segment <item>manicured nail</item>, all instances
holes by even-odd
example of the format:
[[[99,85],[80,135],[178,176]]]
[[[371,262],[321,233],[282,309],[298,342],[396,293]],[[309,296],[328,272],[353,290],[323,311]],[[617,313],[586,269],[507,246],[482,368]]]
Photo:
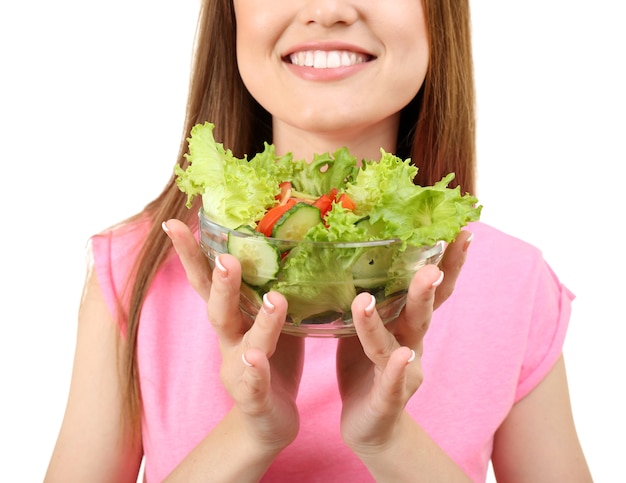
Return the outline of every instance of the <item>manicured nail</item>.
[[[243,362],[245,366],[250,367],[254,366],[250,363],[248,361],[245,356],[245,353],[242,353],[241,357]]]
[[[440,272],[439,278],[436,281],[431,284],[432,288],[435,288],[439,286],[443,281],[444,277],[444,273],[445,272],[441,271]]]
[[[468,249],[473,239],[474,235],[472,232],[466,240],[463,246],[463,250],[465,253]]]
[[[410,363],[414,361],[416,357],[416,355],[415,351],[411,349],[411,354],[408,360],[407,359],[407,363]]]
[[[163,221],[161,226],[163,231],[169,236],[170,236],[170,231],[165,221]]]
[[[268,315],[273,313],[275,308],[274,303],[273,305],[269,299],[267,292],[263,296],[263,309]]]
[[[215,263],[216,267],[221,273],[225,278],[228,274],[228,271],[221,262],[220,260],[220,256],[218,255],[215,259]]]
[[[375,308],[376,304],[376,300],[374,296],[370,294],[371,298],[370,302],[364,310],[365,315],[370,316],[374,313]]]

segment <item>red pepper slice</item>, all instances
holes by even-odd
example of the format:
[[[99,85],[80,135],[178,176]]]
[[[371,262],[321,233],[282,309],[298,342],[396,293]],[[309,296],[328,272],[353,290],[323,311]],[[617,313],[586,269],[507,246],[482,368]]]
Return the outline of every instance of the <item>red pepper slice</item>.
[[[285,204],[276,206],[270,209],[264,216],[257,225],[256,230],[261,233],[268,237],[271,237],[272,231],[274,226],[281,216],[296,204],[296,199],[290,198]]]
[[[320,211],[323,220],[327,213],[331,208],[334,198],[327,194],[323,194],[313,204],[313,206],[316,206]]]
[[[279,184],[280,189],[280,193],[276,197],[279,201],[279,205],[284,205],[289,200],[291,196],[292,186],[291,182],[286,181]]]
[[[343,208],[351,211],[355,211],[354,210],[356,206],[352,199],[346,194],[344,193],[339,196],[337,202],[342,205]]]

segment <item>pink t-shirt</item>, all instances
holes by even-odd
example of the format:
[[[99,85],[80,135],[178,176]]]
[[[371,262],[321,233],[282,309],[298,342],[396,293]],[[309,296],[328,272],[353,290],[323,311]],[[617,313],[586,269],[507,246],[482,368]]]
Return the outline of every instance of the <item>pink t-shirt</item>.
[[[573,295],[557,279],[537,249],[482,223],[473,223],[469,228],[475,235],[466,263],[453,294],[436,312],[425,339],[423,360],[424,382],[406,408],[419,423],[474,481],[485,481],[495,432],[513,405],[531,391],[549,371],[560,355],[568,323]],[[208,320],[204,303],[189,285],[178,259],[174,254],[161,267],[149,291],[141,317],[138,335],[138,361],[143,405],[142,428],[146,481],[160,482],[220,420],[232,404],[219,379],[220,356],[216,337]],[[336,339],[307,339],[304,373],[298,398],[302,424],[298,438],[274,461],[263,481],[337,482],[373,480],[362,463],[343,444],[339,430],[340,402],[335,375]],[[130,264],[145,231],[141,226],[120,228],[91,238],[96,272],[106,300],[113,314]]]

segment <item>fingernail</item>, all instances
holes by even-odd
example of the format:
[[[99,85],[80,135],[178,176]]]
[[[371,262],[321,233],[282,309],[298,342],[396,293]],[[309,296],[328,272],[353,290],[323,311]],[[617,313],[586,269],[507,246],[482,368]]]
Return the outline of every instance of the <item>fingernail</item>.
[[[463,246],[463,252],[466,252],[468,249],[473,239],[474,235],[472,232],[466,240]]]
[[[250,363],[248,361],[245,356],[245,353],[242,353],[241,357],[243,362],[245,366],[250,367],[254,366]]]
[[[408,360],[407,359],[407,363],[410,363],[414,361],[416,357],[416,355],[415,351],[411,349],[411,354]]]
[[[225,266],[221,263],[219,254],[215,259],[215,263],[216,267],[222,275],[222,276],[226,277],[228,275],[228,271]]]
[[[374,313],[375,308],[376,304],[376,300],[374,296],[370,294],[371,298],[370,302],[368,305],[364,310],[365,315],[370,316]]]
[[[273,305],[269,299],[267,292],[263,296],[263,309],[268,315],[273,313],[275,308],[274,303]]]
[[[440,272],[439,278],[436,281],[431,284],[432,288],[435,288],[439,286],[442,282],[444,278],[444,273],[445,272],[441,271]]]
[[[168,235],[168,238],[170,235],[170,231],[166,223],[166,221],[163,221],[161,226],[163,231]]]

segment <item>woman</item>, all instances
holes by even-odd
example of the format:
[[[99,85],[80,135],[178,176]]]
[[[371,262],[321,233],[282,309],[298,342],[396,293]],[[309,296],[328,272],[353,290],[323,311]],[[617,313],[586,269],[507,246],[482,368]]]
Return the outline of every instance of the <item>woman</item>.
[[[213,277],[195,239],[197,205],[189,211],[172,177],[161,195],[136,216],[92,239],[93,262],[82,301],[74,370],[66,413],[46,481],[134,481],[144,454],[146,481],[293,481],[482,481],[491,459],[497,478],[506,481],[591,481],[573,424],[561,351],[572,298],[534,248],[481,223],[474,223],[449,246],[440,267],[426,266],[412,280],[406,307],[397,321],[383,327],[367,293],[357,296],[352,307],[358,337],[336,340],[306,340],[279,335],[287,304],[279,293],[271,293],[249,331],[238,309],[240,266],[232,256],[221,256]],[[273,141],[278,153],[292,152],[297,159],[345,146],[358,158],[377,158],[380,148],[412,159],[419,168],[417,183],[430,185],[452,171],[463,191],[474,192],[474,102],[468,2],[447,0],[397,1],[392,8],[382,2],[339,0],[292,1],[203,1],[185,130],[207,120],[216,124],[215,137],[239,156],[260,151],[264,141]],[[185,168],[185,141],[178,162]]]

